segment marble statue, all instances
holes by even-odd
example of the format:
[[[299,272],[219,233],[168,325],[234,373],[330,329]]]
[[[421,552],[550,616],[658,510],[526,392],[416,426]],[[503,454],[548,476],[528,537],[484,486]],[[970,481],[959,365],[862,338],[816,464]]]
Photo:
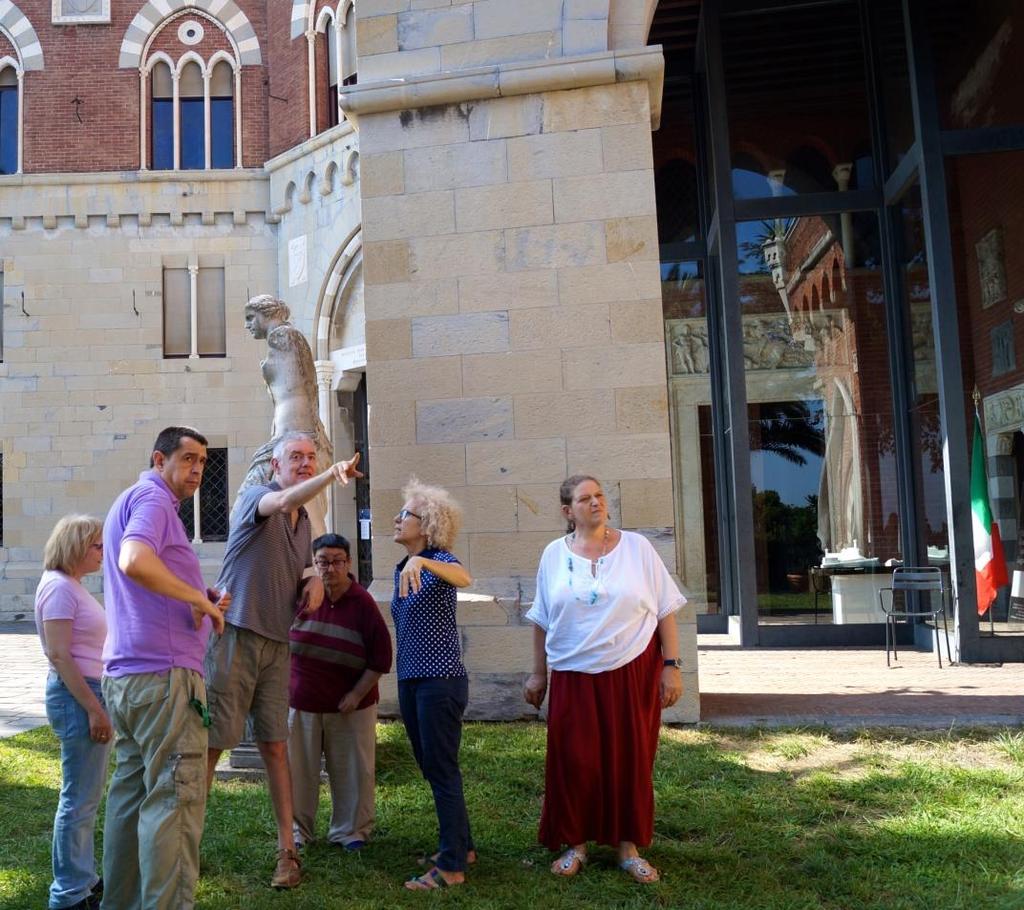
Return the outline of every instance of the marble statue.
[[[290,311],[284,302],[270,295],[258,295],[249,300],[244,311],[246,328],[254,338],[267,340],[267,356],[261,363],[261,371],[274,407],[269,440],[256,451],[239,492],[252,485],[269,483],[272,477],[271,458],[275,444],[283,434],[293,431],[309,433],[317,449],[319,470],[333,462],[332,446],[319,416],[317,380],[312,353],[305,336],[289,321]],[[322,494],[307,504],[314,537],[325,532],[326,497]]]

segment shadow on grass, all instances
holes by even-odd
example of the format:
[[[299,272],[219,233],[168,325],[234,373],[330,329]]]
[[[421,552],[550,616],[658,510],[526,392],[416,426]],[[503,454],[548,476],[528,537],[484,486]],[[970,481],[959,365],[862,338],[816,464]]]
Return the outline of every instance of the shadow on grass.
[[[592,850],[592,862],[576,880],[560,880],[548,873],[551,856],[535,842],[542,790],[545,730],[541,724],[468,724],[465,730],[462,761],[472,824],[480,858],[466,885],[439,896],[450,906],[500,908],[666,907],[861,910],[916,910],[920,908],[1008,910],[1024,905],[1021,833],[1024,816],[1024,774],[1013,772],[953,768],[937,763],[879,759],[854,776],[838,778],[824,771],[797,777],[787,772],[753,770],[709,733],[697,741],[671,733],[663,737],[655,777],[658,806],[655,842],[645,853],[662,870],[663,882],[646,888],[633,884],[615,867],[613,850]],[[306,881],[294,892],[274,893],[267,887],[274,860],[274,824],[265,787],[255,784],[219,783],[210,797],[197,906],[211,910],[281,908],[383,908],[423,906],[428,897],[403,890],[402,879],[421,871],[416,857],[436,848],[436,822],[429,790],[416,768],[400,724],[383,724],[379,731],[377,833],[366,849],[353,855],[320,841],[309,846],[304,855]],[[50,854],[42,834],[51,822],[55,795],[47,785],[20,782],[9,752],[17,740],[0,743],[6,817],[13,802],[20,824],[5,821],[0,830],[0,907],[44,907]],[[318,831],[326,831],[329,806],[323,789]],[[35,767],[23,773],[42,779],[44,772]],[[55,748],[49,760],[54,775]]]

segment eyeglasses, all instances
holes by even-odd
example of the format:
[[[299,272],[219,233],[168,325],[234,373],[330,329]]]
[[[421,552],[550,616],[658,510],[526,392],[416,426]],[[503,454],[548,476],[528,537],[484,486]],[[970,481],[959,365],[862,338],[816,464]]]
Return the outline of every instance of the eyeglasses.
[[[413,517],[422,520],[421,516],[407,509],[404,508],[399,511],[397,517],[399,521],[403,521],[409,517]]]
[[[319,569],[324,569],[324,570],[343,566],[348,562],[347,558],[342,557],[331,560],[317,559],[314,560],[314,565]]]

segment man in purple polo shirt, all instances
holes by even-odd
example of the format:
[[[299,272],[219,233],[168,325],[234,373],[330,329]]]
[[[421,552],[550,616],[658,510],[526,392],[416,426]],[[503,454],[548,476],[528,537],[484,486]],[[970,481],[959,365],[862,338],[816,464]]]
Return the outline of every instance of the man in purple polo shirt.
[[[104,649],[103,693],[115,731],[116,765],[107,796],[103,858],[105,889],[102,906],[107,910],[142,907],[148,910],[180,910],[193,907],[205,807],[204,769],[208,720],[202,662],[210,629],[222,632],[230,595],[205,588],[199,564],[178,514],[179,502],[192,496],[201,482],[207,456],[207,440],[193,428],[169,426],[158,435],[147,471],[113,503],[104,525],[104,573],[108,634]]]

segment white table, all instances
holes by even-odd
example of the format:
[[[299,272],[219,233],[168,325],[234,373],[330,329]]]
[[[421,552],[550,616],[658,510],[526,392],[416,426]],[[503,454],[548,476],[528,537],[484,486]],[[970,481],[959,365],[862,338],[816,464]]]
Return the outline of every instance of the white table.
[[[892,577],[891,572],[866,571],[862,572],[845,572],[841,570],[829,572],[831,581],[833,621],[837,624],[866,623],[885,623],[885,614],[880,607],[878,590],[891,586]],[[825,567],[826,571],[834,567]]]

